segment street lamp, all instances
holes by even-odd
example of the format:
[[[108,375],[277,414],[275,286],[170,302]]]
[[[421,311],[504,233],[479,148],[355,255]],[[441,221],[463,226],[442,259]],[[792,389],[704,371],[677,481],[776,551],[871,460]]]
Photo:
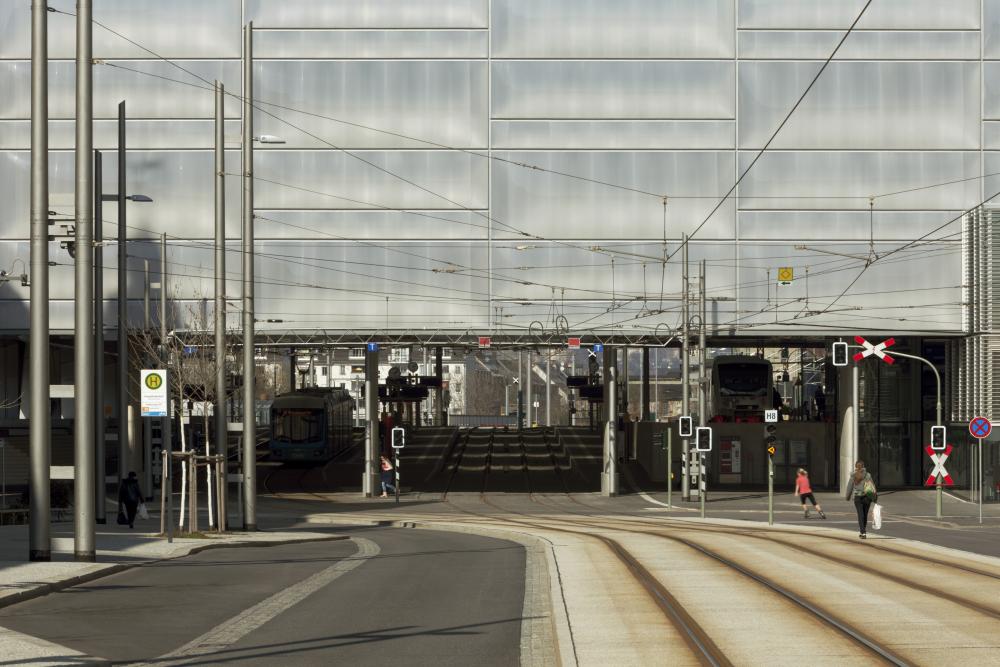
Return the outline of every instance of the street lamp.
[[[103,202],[118,202],[118,337],[119,369],[119,478],[123,475],[123,455],[127,446],[127,428],[125,428],[127,415],[127,351],[125,329],[127,294],[126,216],[123,204],[126,200],[138,203],[152,203],[152,198],[144,194],[103,194],[103,167],[101,151],[95,151],[94,160],[94,219],[94,297],[95,367],[94,371],[96,416],[95,425],[96,444],[95,449],[97,485],[95,515],[96,523],[106,524],[105,507],[106,475],[105,442],[104,382],[105,358],[103,308],[104,303],[103,284]],[[119,191],[124,190],[125,179],[124,132],[124,106],[120,106],[119,126],[118,169]]]
[[[253,141],[264,144],[284,144],[287,142],[282,138],[278,137],[274,135],[263,134],[258,136],[253,137]]]

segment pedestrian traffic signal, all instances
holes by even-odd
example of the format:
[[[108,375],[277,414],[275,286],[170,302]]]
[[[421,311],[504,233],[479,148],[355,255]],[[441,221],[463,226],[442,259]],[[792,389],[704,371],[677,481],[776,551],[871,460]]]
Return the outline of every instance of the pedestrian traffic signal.
[[[689,437],[693,435],[692,420],[692,416],[681,416],[679,419],[679,435],[682,437]]]
[[[708,452],[712,450],[712,429],[709,427],[698,426],[696,430],[695,450],[701,452]]]
[[[777,428],[777,424],[769,423],[765,425],[764,441],[765,447],[769,455],[773,456],[776,451],[777,438],[776,434]]]
[[[839,367],[843,367],[848,365],[848,344],[845,342],[833,342],[833,365]]]
[[[937,451],[942,451],[946,449],[946,426],[932,426],[931,433],[931,449]]]

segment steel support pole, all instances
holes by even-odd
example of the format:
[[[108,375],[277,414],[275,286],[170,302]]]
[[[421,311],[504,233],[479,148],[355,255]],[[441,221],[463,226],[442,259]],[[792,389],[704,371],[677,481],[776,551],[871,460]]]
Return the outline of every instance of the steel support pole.
[[[77,561],[92,562],[96,560],[93,502],[95,495],[94,407],[93,292],[93,177],[92,18],[92,0],[77,0],[76,66],[75,223],[75,285],[74,380],[75,417],[74,422],[74,522],[74,556]]]
[[[614,496],[618,494],[617,474],[617,379],[617,350],[606,344],[603,354],[603,369],[605,416],[604,441],[603,452],[604,456],[602,482],[602,495],[609,496]]]
[[[546,404],[546,419],[545,423],[546,427],[552,426],[551,417],[551,389],[552,383],[551,379],[552,361],[552,355],[551,350],[547,350],[546,365],[546,392],[545,396]]]
[[[29,490],[30,503],[29,534],[29,559],[34,562],[51,560],[50,460],[51,440],[49,318],[48,191],[48,53],[47,30],[48,12],[45,0],[32,0],[31,83],[31,179],[30,234],[30,336],[29,350],[30,398],[29,433],[30,469]]]
[[[243,69],[242,160],[243,184],[242,229],[243,365],[243,432],[244,530],[256,531],[256,420],[255,401],[256,397],[254,348],[255,332],[254,280],[254,196],[253,147],[253,51],[252,47],[253,25],[252,21],[243,27]]]
[[[118,107],[117,189],[116,202],[118,218],[118,274],[117,325],[119,362],[117,366],[118,401],[120,414],[118,468],[119,486],[125,477],[127,471],[135,467],[134,433],[132,429],[128,384],[130,364],[127,323],[128,294],[127,283],[127,208],[126,174],[127,160],[125,101],[121,101]],[[96,226],[100,226],[101,222],[97,221]]]
[[[441,346],[435,347],[435,376],[437,380],[437,385],[435,388],[435,409],[436,413],[434,423],[440,426],[446,425],[444,417],[446,411],[443,401],[443,351]]]
[[[672,508],[672,488],[673,484],[672,463],[672,435],[673,429],[668,425],[665,434],[667,465],[667,503],[668,509]]]
[[[653,385],[653,404],[655,407],[653,411],[656,421],[661,421],[662,415],[660,409],[658,397],[659,375],[659,347],[654,348],[653,361],[654,374]]]
[[[117,251],[118,262],[117,279],[118,292],[117,303],[117,316],[118,356],[117,373],[119,421],[118,436],[118,468],[119,488],[125,478],[131,463],[130,458],[132,447],[128,415],[129,398],[128,389],[129,353],[127,325],[128,321],[127,312],[128,301],[127,280],[127,257],[126,160],[125,101],[121,101],[118,106],[117,193],[118,236]]]
[[[153,488],[152,425],[150,420],[140,415],[140,419],[142,426],[143,461],[144,481],[142,487],[147,492],[146,501],[152,501]],[[144,273],[144,326],[143,330],[144,336],[151,336],[150,287],[149,260],[143,259]],[[142,356],[143,368],[147,368],[153,361],[144,349]],[[100,413],[100,401],[98,401],[98,413]],[[96,228],[100,228],[99,221]]]
[[[685,234],[682,240],[682,295],[681,336],[682,342],[681,351],[682,397],[682,415],[690,415],[690,374],[688,348],[689,344],[689,283],[688,250],[687,235]],[[691,498],[691,465],[689,443],[688,438],[682,438],[682,455],[683,459],[682,476],[682,499],[688,502]]]
[[[698,340],[699,374],[698,396],[699,404],[699,425],[703,427],[707,425],[707,385],[708,381],[707,368],[706,329],[707,323],[706,290],[705,286],[706,276],[706,261],[702,259],[699,269],[699,336]],[[701,518],[705,518],[705,506],[707,490],[706,454],[700,452],[698,456],[699,466],[699,494]]]
[[[363,477],[363,496],[368,497],[374,497],[376,488],[376,464],[379,460],[379,422],[378,407],[379,403],[378,392],[378,371],[379,351],[365,351],[365,369],[366,387],[365,391],[366,421],[365,465]]]
[[[94,150],[94,239],[95,243],[94,258],[94,339],[95,363],[94,374],[95,416],[95,520],[97,524],[106,524],[105,498],[106,494],[106,420],[104,412],[104,403],[105,355],[103,307],[104,303],[103,274],[103,179],[102,153]]]
[[[143,306],[144,314],[144,325],[143,329],[145,333],[149,333],[151,326],[150,299],[150,283],[149,260],[144,258],[143,262],[144,284]],[[101,227],[98,224],[97,228]]]
[[[517,427],[519,431],[524,427],[524,405],[523,382],[523,354],[520,349],[518,352],[518,377],[517,400]]]
[[[527,352],[525,391],[525,427],[530,429],[532,426],[533,397],[532,388],[532,382],[533,378],[532,369],[533,352],[530,348]]]
[[[641,421],[651,421],[650,398],[650,350],[648,346],[642,346],[641,351],[640,399],[640,417]]]
[[[860,398],[859,393],[859,379],[860,369],[856,362],[852,368],[852,422],[851,427],[852,431],[851,435],[852,459],[855,464],[859,459],[859,425],[860,417],[859,402]]]
[[[215,136],[214,149],[215,167],[214,190],[215,202],[214,263],[214,305],[215,391],[216,395],[214,417],[215,433],[214,438],[218,454],[226,455],[227,451],[228,432],[227,428],[226,373],[225,361],[226,355],[226,266],[225,191],[224,114],[225,93],[223,83],[215,81]],[[206,475],[210,480],[212,466],[206,466]],[[205,455],[210,457],[210,451],[206,445]],[[209,495],[208,502],[212,502]]]
[[[773,512],[774,486],[774,470],[773,457],[768,454],[768,525],[773,525]]]
[[[161,484],[166,490],[166,510],[167,514],[166,529],[168,542],[172,542],[174,529],[173,514],[173,494],[171,469],[173,464],[172,437],[172,419],[170,383],[170,374],[168,371],[168,382],[167,418],[161,418],[161,427],[162,449],[166,452],[165,463],[161,476]],[[168,291],[167,286],[167,257],[166,234],[161,232],[160,243],[160,339],[161,368],[167,369],[169,365],[169,354],[167,346],[167,319],[168,315],[167,300]]]
[[[983,439],[979,437],[978,442],[978,488],[979,522],[981,525],[983,522],[983,497],[984,485],[983,460]]]

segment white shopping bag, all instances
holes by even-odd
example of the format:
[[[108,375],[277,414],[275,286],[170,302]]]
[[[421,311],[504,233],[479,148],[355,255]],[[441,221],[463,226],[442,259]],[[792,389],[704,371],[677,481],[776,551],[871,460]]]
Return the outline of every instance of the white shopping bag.
[[[879,503],[874,503],[872,509],[872,527],[876,530],[880,530],[882,525],[882,507]]]
[[[144,503],[140,503],[138,507],[138,514],[139,518],[144,519],[149,519],[148,511]]]

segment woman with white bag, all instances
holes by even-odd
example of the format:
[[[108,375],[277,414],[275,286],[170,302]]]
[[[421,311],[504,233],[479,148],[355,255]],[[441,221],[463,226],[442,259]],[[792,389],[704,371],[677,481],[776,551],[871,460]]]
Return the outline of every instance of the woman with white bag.
[[[859,536],[862,540],[867,538],[867,522],[869,509],[877,500],[877,490],[870,474],[866,471],[863,461],[858,460],[855,465],[855,469],[847,489],[846,500],[853,499],[857,513],[859,528]],[[877,525],[873,522],[873,527],[880,528],[881,520],[879,515]]]

